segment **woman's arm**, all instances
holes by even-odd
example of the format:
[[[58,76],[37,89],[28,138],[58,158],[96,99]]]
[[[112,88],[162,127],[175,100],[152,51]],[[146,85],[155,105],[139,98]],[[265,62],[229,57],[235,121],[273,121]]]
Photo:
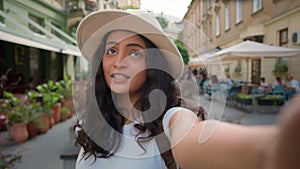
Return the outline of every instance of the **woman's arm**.
[[[196,169],[200,168],[211,169],[249,169],[256,169],[263,168],[267,169],[284,168],[300,168],[295,157],[299,157],[300,153],[299,144],[300,146],[300,137],[296,139],[297,143],[294,139],[296,133],[300,128],[300,105],[296,105],[300,103],[300,97],[296,97],[283,112],[285,114],[290,114],[290,116],[281,118],[283,122],[277,126],[261,126],[249,127],[210,120],[199,122],[194,114],[187,110],[183,109],[175,114],[171,119],[169,125],[171,137],[172,149],[175,159],[180,167],[188,169]],[[279,159],[283,156],[287,156],[283,158],[288,162],[284,166],[284,161]],[[288,148],[292,146],[294,148]]]

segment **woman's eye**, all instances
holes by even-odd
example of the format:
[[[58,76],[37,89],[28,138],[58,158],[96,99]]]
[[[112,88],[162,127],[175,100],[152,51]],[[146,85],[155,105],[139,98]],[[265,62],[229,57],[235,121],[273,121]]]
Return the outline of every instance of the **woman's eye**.
[[[137,51],[133,51],[135,52],[130,53],[130,56],[135,57],[141,57],[142,56],[141,52]]]
[[[117,52],[114,48],[110,48],[109,50],[108,48],[107,54],[108,54],[112,55],[117,53]]]

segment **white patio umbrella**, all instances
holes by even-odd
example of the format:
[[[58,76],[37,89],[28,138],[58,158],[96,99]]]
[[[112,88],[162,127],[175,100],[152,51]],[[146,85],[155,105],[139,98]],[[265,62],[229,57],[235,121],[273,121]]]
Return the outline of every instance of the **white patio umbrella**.
[[[250,41],[248,40],[232,46],[224,49],[216,53],[216,55],[220,57],[221,60],[236,60],[248,58],[272,57],[286,57],[300,55],[300,49],[290,48],[271,45]]]
[[[244,60],[252,59],[256,58],[260,58],[265,57],[263,58],[271,57],[269,58],[283,57],[287,57],[300,55],[300,49],[290,48],[271,45],[261,43],[247,40],[247,41],[242,42],[232,46],[224,49],[216,53],[216,56],[213,57],[213,59],[219,58],[222,61]],[[247,64],[247,72],[248,70],[248,62]],[[248,72],[247,74],[247,81],[248,79]]]

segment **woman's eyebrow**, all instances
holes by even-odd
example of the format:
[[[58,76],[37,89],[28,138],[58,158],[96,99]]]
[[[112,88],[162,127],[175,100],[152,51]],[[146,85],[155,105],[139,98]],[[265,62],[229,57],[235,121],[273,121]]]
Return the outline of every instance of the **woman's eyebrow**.
[[[119,43],[115,41],[110,41],[105,44],[107,45],[118,45]]]
[[[146,48],[136,43],[130,43],[125,46],[128,47],[136,46],[142,49],[144,49]],[[118,42],[114,41],[110,41],[105,44],[107,45],[113,45],[114,46],[120,44]]]
[[[136,43],[130,43],[125,46],[129,47],[136,46],[140,48],[144,49],[146,48]]]

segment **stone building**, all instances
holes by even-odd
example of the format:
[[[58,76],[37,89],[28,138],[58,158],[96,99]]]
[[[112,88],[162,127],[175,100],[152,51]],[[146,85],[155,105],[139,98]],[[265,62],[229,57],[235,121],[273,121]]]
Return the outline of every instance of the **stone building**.
[[[116,0],[117,2],[117,7],[121,9],[125,7],[131,6],[135,7],[139,9],[141,5],[140,0]]]
[[[185,24],[184,29],[184,42],[190,46],[190,52],[191,60],[200,57],[204,57],[206,53],[214,53],[219,50],[223,49],[246,40],[250,40],[267,44],[287,47],[292,48],[300,48],[300,24],[299,20],[300,14],[300,0],[251,0],[247,1],[237,0],[192,0],[184,17]],[[217,74],[218,71],[226,69],[227,73],[230,74],[233,79],[237,79],[245,81],[251,81],[255,83],[259,82],[260,77],[265,77],[267,81],[273,83],[275,80],[275,76],[273,73],[276,64],[285,65],[288,69],[288,73],[292,75],[299,81],[300,79],[300,73],[298,68],[300,65],[300,56],[275,58],[262,58],[238,61],[232,61],[228,64],[223,64],[223,67],[209,65],[207,66],[211,74]],[[235,71],[237,66],[241,68],[241,73],[239,76]],[[200,37],[198,34],[202,34]]]
[[[15,76],[19,76],[23,77],[24,83],[28,83],[29,79],[33,77],[40,83],[50,79],[53,80],[60,80],[66,74],[73,76],[74,63],[76,56],[80,56],[80,53],[76,45],[76,41],[74,35],[78,22],[82,17],[82,13],[78,12],[81,16],[76,20],[76,11],[78,11],[77,6],[71,6],[74,4],[65,4],[58,0],[36,1],[24,0],[20,1],[14,0],[0,0],[0,56],[0,70],[1,74],[5,73],[7,70],[11,70],[11,81]]]
[[[98,9],[114,9],[118,8],[116,0],[41,0],[37,1],[25,0],[0,0],[0,75],[4,74],[7,70],[11,70],[12,77],[19,76],[24,77],[24,83],[28,83],[33,76],[39,84],[48,80],[58,81],[66,75],[75,76],[74,71],[80,67],[74,65],[81,55],[79,51],[75,37],[77,26],[84,16]],[[138,4],[139,0],[133,2]]]

